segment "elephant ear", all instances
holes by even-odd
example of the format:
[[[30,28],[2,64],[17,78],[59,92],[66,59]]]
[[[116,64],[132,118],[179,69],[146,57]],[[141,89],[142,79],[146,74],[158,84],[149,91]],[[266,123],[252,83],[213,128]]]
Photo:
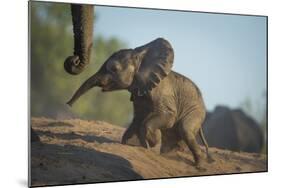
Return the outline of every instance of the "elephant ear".
[[[160,81],[164,79],[170,72],[173,64],[174,56],[173,48],[171,46],[169,42],[161,38],[159,38],[143,46],[134,49],[134,54],[135,52],[138,64],[137,73],[136,71],[132,87],[135,93],[136,92],[139,97],[145,95],[148,93],[160,83]]]

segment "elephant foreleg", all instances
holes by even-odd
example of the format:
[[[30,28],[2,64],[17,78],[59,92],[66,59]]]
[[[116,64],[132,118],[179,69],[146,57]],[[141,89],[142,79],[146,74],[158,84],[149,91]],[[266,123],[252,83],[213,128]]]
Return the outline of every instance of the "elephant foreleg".
[[[162,139],[161,129],[163,128],[172,127],[175,121],[175,119],[173,115],[169,114],[156,113],[148,116],[141,126],[139,135],[141,144],[144,147],[150,149],[155,152],[160,154],[161,151]]]
[[[134,118],[133,122],[131,123],[125,132],[122,137],[121,143],[124,144],[128,144],[128,140],[134,136],[132,135],[136,135],[135,134],[138,136],[137,134],[138,130],[139,126],[137,125],[139,125],[136,119]]]

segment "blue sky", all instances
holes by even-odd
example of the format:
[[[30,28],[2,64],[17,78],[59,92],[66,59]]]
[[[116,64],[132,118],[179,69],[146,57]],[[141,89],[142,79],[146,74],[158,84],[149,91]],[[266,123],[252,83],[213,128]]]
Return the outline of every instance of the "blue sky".
[[[159,37],[163,37],[171,43],[174,49],[175,55],[173,70],[182,74],[190,78],[198,85],[202,92],[208,110],[213,110],[215,106],[220,104],[235,108],[239,106],[246,98],[250,98],[255,105],[264,105],[264,94],[266,90],[266,17],[231,15],[188,12],[170,11],[124,8],[95,6],[95,10],[97,15],[97,19],[95,25],[95,35],[102,35],[107,38],[116,37],[126,42],[129,48],[134,48],[149,42]]]

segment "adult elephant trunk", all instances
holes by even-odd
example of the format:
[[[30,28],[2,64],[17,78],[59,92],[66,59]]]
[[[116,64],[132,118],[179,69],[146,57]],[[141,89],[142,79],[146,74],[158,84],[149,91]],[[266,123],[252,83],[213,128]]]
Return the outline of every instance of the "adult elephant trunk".
[[[90,89],[96,86],[100,86],[100,73],[98,72],[92,76],[81,85],[80,87],[75,93],[72,97],[67,103],[69,106],[72,106],[74,102],[78,99]]]
[[[64,63],[64,67],[67,72],[73,75],[76,75],[81,73],[84,69],[87,64],[89,64],[90,57],[92,45],[93,43],[93,19],[94,7],[91,5],[87,5],[71,4],[72,21],[73,25],[74,41],[74,54],[66,59]]]

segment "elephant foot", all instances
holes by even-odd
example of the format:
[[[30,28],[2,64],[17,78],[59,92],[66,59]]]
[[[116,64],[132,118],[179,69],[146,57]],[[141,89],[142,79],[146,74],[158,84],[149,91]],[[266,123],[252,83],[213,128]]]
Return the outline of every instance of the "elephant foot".
[[[121,143],[121,144],[126,145],[127,144],[127,140],[129,139],[126,139],[122,138]]]
[[[195,168],[200,172],[206,172],[208,170],[200,165],[196,165]]]
[[[141,146],[147,149],[150,149],[151,148],[149,144],[148,140],[143,137],[143,138],[140,139],[140,142]]]
[[[198,171],[203,172],[205,172],[207,169],[203,167],[203,163],[202,160],[199,160],[195,162],[195,167]]]
[[[208,155],[207,157],[207,161],[208,163],[212,163],[215,162],[214,158],[212,156]]]
[[[129,136],[125,135],[124,135],[121,140],[121,144],[126,145],[135,146],[139,146],[141,145],[139,140],[136,135]]]
[[[155,146],[150,148],[150,150],[154,152],[156,154],[160,155],[161,153],[161,145],[157,145]]]

